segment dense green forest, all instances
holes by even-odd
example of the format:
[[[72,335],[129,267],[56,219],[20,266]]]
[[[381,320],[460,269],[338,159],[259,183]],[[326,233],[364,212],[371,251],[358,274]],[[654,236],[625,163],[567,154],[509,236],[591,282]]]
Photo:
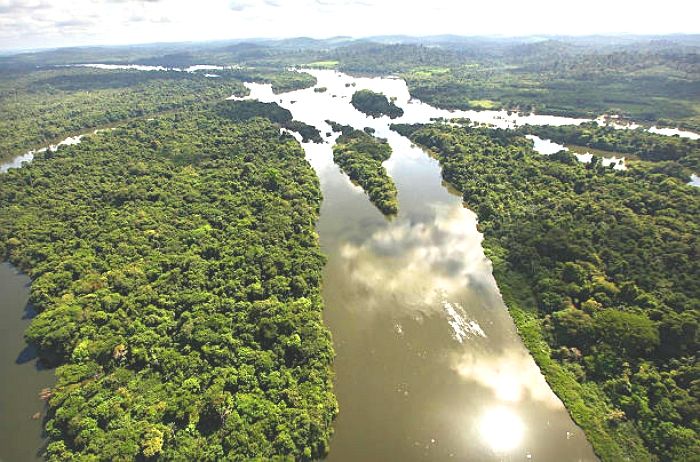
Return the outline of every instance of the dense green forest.
[[[555,392],[562,398],[576,422],[585,430],[597,453],[606,461],[631,460],[698,461],[700,450],[700,400],[698,352],[700,332],[700,191],[641,163],[622,173],[601,166],[598,158],[585,165],[566,152],[544,157],[533,152],[530,141],[510,131],[440,125],[422,126],[400,125],[394,129],[434,152],[442,165],[444,178],[462,192],[467,205],[479,215],[479,226],[485,237],[485,248],[494,265],[494,273],[521,335]]]
[[[31,164],[0,176],[0,254],[32,277],[31,300],[39,314],[32,321],[25,337],[39,347],[41,358],[56,366],[57,383],[50,391],[45,426],[49,441],[46,450],[47,460],[313,460],[325,455],[337,406],[332,387],[331,363],[334,355],[330,335],[321,318],[320,278],[324,261],[314,228],[319,212],[321,196],[318,181],[297,142],[255,111],[231,121],[228,105],[241,104],[223,101],[213,110],[191,110],[128,123],[113,131],[86,137],[81,144],[38,155]]]
[[[398,211],[397,190],[395,185],[382,163],[390,158],[392,150],[386,140],[380,139],[360,130],[346,130],[338,138],[333,148],[333,154],[334,160],[347,175],[361,186],[368,195],[371,202],[376,205],[379,210],[386,215],[395,215]],[[336,131],[342,130],[344,126],[335,126]]]
[[[21,74],[1,74],[0,83],[0,159],[7,159],[25,152],[31,148],[41,147],[87,129],[110,125],[128,119],[147,116],[202,102],[223,99],[233,94],[242,95],[247,94],[247,90],[238,80],[206,78],[202,75],[178,72],[110,71],[82,68],[69,69],[44,70]]]
[[[0,160],[6,160],[34,148],[42,147],[88,129],[112,125],[122,121],[223,99],[232,95],[243,96],[249,92],[241,83],[247,81],[271,83],[275,91],[285,91],[312,86],[317,82],[308,74],[288,71],[266,72],[243,70],[224,72],[217,78],[208,78],[201,73],[123,70],[105,70],[86,68],[60,68],[23,72],[0,72]]]
[[[643,122],[685,126],[696,130],[700,128],[700,70],[696,66],[690,69],[675,69],[677,62],[673,57],[660,58],[643,53],[623,53],[568,57],[545,68],[506,59],[491,61],[469,61],[447,67],[432,67],[411,69],[402,74],[407,81],[411,95],[425,102],[448,109],[504,109],[555,115],[593,118],[603,114],[617,114],[625,118]],[[543,51],[534,55],[533,61],[548,59],[547,51]],[[678,58],[688,61],[698,60],[698,53],[691,56]]]
[[[247,100],[215,104],[215,110],[221,115],[233,121],[244,121],[256,117],[263,117],[268,119],[286,129],[297,132],[302,136],[302,141],[307,142],[322,143],[323,141],[319,130],[314,127],[303,122],[294,120],[290,111],[281,107],[275,103],[265,103],[253,100]]]
[[[49,460],[181,460],[318,459],[326,453],[337,406],[332,389],[332,345],[321,319],[320,279],[323,262],[314,227],[319,212],[320,186],[299,145],[281,128],[299,133],[304,142],[324,142],[319,131],[274,103],[221,100],[249,94],[242,82],[268,83],[275,94],[315,86],[312,75],[288,69],[293,66],[332,68],[358,75],[398,75],[406,80],[411,96],[441,108],[496,109],[582,117],[617,114],[623,119],[700,130],[700,37],[673,36],[662,39],[562,38],[535,41],[456,37],[412,38],[254,40],[247,42],[79,48],[0,56],[0,161],[98,127],[117,126],[115,131],[86,137],[80,145],[37,155],[35,163],[0,176],[0,254],[32,276],[32,302],[40,313],[26,334],[44,360],[58,366],[46,423]],[[700,173],[700,142],[586,123],[579,126],[525,127],[512,131],[439,125],[394,127],[433,152],[440,161],[445,179],[458,188],[477,215],[498,284],[522,337],[550,383],[603,460],[700,461],[700,367],[697,362],[700,315],[700,189],[685,186],[689,173]],[[364,131],[327,120],[333,131],[342,133],[333,149],[335,161],[386,216],[398,213],[397,190],[382,163],[392,155],[389,144]],[[567,152],[542,157],[534,152],[526,132],[564,144],[620,153],[631,159],[625,172],[603,168],[598,157],[585,166]],[[209,78],[202,72],[109,70],[63,66],[89,62],[147,64],[181,68],[202,63],[232,66]],[[400,117],[404,112],[382,94],[361,90],[352,95],[352,105],[372,117]]]
[[[322,59],[337,61],[337,68],[350,73],[380,75],[395,72],[406,80],[411,96],[430,104],[446,109],[501,109],[580,117],[596,117],[602,114],[618,114],[626,118],[648,123],[682,126],[700,131],[700,46],[695,40],[683,45],[670,40],[660,43],[641,40],[632,44],[610,45],[615,39],[585,42],[571,38],[553,39],[530,43],[473,38],[450,42],[398,44],[360,43],[337,48]]]
[[[231,69],[217,70],[215,71],[219,78],[228,78],[244,82],[249,82],[270,84],[272,89],[273,93],[278,94],[313,87],[317,82],[316,78],[309,74],[304,72],[298,72],[286,70],[282,68],[273,68],[239,67],[241,66]]]
[[[374,92],[367,89],[363,89],[354,93],[351,99],[351,104],[358,110],[370,116],[375,117],[388,116],[392,119],[402,116],[404,112],[401,108],[397,106],[393,101],[389,101],[384,94]]]
[[[700,140],[692,140],[675,136],[667,136],[651,133],[641,128],[632,130],[626,129],[616,129],[610,126],[602,126],[594,122],[589,122],[576,126],[527,126],[522,128],[521,132],[534,134],[554,141],[561,144],[580,146],[626,154],[645,161],[663,163],[664,171],[675,176],[686,178],[692,173],[700,171]]]
[[[5,69],[31,70],[38,66],[95,62],[114,63],[137,63],[181,68],[201,63],[242,66],[225,72],[234,75],[246,75],[246,80],[261,81],[278,80],[274,87],[278,91],[300,88],[299,77],[279,73],[290,66],[330,67],[354,74],[386,75],[393,72],[406,79],[412,96],[431,104],[446,108],[475,109],[504,109],[563,115],[594,117],[608,112],[643,122],[682,126],[700,131],[700,41],[696,35],[660,37],[560,37],[534,41],[523,38],[502,39],[482,37],[432,37],[420,38],[400,37],[353,40],[348,38],[317,40],[307,38],[202,44],[166,44],[137,47],[75,48],[0,57],[0,73]]]

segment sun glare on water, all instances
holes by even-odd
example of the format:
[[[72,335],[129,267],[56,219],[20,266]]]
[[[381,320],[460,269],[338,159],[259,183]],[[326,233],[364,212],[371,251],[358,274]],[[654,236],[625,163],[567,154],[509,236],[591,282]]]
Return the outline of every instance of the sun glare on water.
[[[495,452],[508,452],[518,447],[523,439],[524,433],[524,426],[519,416],[509,409],[501,406],[488,409],[482,416],[480,420],[479,429],[482,440],[488,446]]]

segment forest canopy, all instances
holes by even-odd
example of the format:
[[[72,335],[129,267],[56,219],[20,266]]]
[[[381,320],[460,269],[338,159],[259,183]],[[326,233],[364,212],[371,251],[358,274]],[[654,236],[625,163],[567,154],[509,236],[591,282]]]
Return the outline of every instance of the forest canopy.
[[[212,111],[196,110],[132,122],[111,132],[86,137],[81,144],[41,154],[29,165],[0,176],[0,253],[32,277],[31,300],[38,312],[25,336],[39,347],[41,357],[57,367],[45,427],[49,440],[46,452],[48,460],[187,460],[316,459],[326,454],[337,405],[332,388],[331,364],[334,354],[329,332],[321,320],[320,280],[323,261],[314,227],[321,201],[318,181],[298,143],[264,117],[235,122]]]
[[[217,72],[217,78],[211,78],[200,72],[108,70],[79,67],[43,68],[29,72],[0,71],[0,160],[6,160],[32,149],[40,148],[69,136],[95,128],[110,126],[136,118],[145,118],[156,114],[205,104],[232,96],[246,96],[249,92],[242,82],[270,83],[275,91],[289,91],[313,86],[317,80],[307,73],[279,70],[241,69]]]
[[[700,172],[700,140],[693,140],[676,136],[668,136],[652,133],[640,127],[635,129],[617,129],[611,126],[602,126],[595,122],[587,122],[578,126],[568,125],[556,127],[552,126],[526,126],[522,128],[523,132],[537,135],[562,144],[586,147],[630,155],[637,159],[652,162],[665,163],[665,171],[669,173],[681,170],[683,178],[687,178],[691,173]]]
[[[387,141],[379,138],[360,130],[350,130],[336,123],[333,130],[340,130],[344,132],[339,136],[333,149],[333,159],[347,175],[361,186],[368,195],[371,202],[385,215],[395,215],[398,211],[397,190],[395,185],[382,163],[390,158],[392,150]]]
[[[364,90],[360,90],[354,93],[351,99],[351,103],[355,108],[364,113],[373,117],[388,116],[393,119],[403,115],[403,109],[397,106],[394,102],[389,100],[384,94],[378,93],[366,89]]]
[[[0,254],[33,277],[31,300],[39,312],[26,334],[46,361],[56,366],[57,383],[49,395],[47,426],[49,460],[181,460],[320,459],[326,454],[337,405],[332,389],[330,334],[321,321],[320,281],[323,262],[314,228],[321,200],[318,181],[289,131],[299,133],[303,141],[323,142],[320,132],[275,103],[223,99],[248,95],[244,81],[270,85],[274,94],[316,86],[313,75],[290,69],[306,65],[352,73],[402,76],[412,97],[444,109],[488,109],[594,118],[603,115],[700,131],[700,43],[696,36],[537,39],[444,38],[306,39],[126,47],[84,47],[0,56],[0,161],[99,127],[117,127],[114,131],[87,136],[80,145],[37,154],[35,162],[0,177]],[[645,129],[617,130],[590,122],[578,126],[526,127],[513,131],[443,125],[394,127],[439,158],[445,179],[460,190],[467,205],[476,212],[498,284],[524,342],[552,386],[603,460],[697,461],[700,453],[700,367],[697,362],[700,331],[700,190],[686,185],[690,173],[700,173],[700,142],[648,133]],[[398,213],[397,189],[382,163],[391,157],[391,148],[369,128],[359,129],[327,121],[340,135],[333,150],[334,160],[386,216]],[[596,154],[587,166],[567,152],[541,157],[523,134],[535,134],[577,149],[598,149],[627,157],[628,171],[605,169]],[[399,118],[404,111],[382,94],[361,89],[352,96],[353,107],[373,117]],[[210,72],[110,70],[73,66],[93,62],[185,67],[205,63],[223,66]]]
[[[300,121],[294,120],[291,112],[275,103],[265,103],[253,100],[246,100],[244,101],[226,101],[215,104],[215,110],[222,116],[238,122],[247,121],[256,117],[267,118],[282,127],[300,134],[303,142],[307,142],[322,143],[323,141],[319,130],[312,126]]]

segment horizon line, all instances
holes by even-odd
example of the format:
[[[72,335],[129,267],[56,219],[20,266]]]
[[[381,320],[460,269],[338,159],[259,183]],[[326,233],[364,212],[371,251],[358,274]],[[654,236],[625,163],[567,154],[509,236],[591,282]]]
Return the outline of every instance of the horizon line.
[[[397,37],[411,39],[433,39],[443,37],[450,37],[464,39],[528,39],[539,38],[546,39],[557,38],[574,39],[593,38],[644,38],[667,37],[687,37],[700,36],[700,32],[646,33],[618,32],[583,34],[555,34],[541,33],[509,35],[505,34],[479,34],[467,35],[446,33],[442,34],[413,35],[407,34],[365,35],[361,36],[339,35],[322,37],[302,36],[267,36],[204,40],[163,41],[124,43],[72,45],[53,47],[4,48],[0,47],[0,55],[6,56],[11,55],[47,52],[63,50],[94,48],[120,48],[175,45],[227,43],[240,43],[272,41],[311,40],[321,42],[337,39],[344,39],[348,41],[358,41]]]

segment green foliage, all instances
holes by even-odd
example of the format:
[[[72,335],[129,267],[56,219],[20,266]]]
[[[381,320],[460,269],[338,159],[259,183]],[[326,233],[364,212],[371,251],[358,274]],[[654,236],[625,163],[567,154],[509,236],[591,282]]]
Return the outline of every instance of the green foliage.
[[[354,93],[351,99],[351,104],[358,110],[373,117],[380,117],[386,115],[393,119],[403,115],[403,109],[395,105],[393,101],[389,101],[385,95],[365,89]]]
[[[200,74],[176,72],[111,71],[84,68],[67,68],[63,69],[39,70],[20,74],[10,73],[0,73],[0,160],[5,160],[34,148],[57,142],[66,137],[93,128],[112,125],[128,119],[143,117],[209,101],[223,99],[233,94],[244,95],[248,90],[238,81],[225,78],[207,78]]]
[[[637,461],[649,461],[653,459],[644,446],[635,428],[628,422],[619,420],[620,412],[616,411],[602,390],[593,382],[582,382],[578,373],[579,365],[574,362],[561,362],[555,359],[550,346],[544,336],[543,321],[531,308],[535,303],[532,299],[532,294],[527,282],[521,274],[509,270],[504,262],[496,260],[494,264],[494,274],[498,282],[501,293],[522,339],[540,368],[550,386],[563,402],[575,422],[581,427],[592,444],[597,455],[604,461],[632,460]],[[489,241],[485,250],[490,253],[495,250],[495,243]]]
[[[212,111],[190,111],[134,122],[113,131],[84,138],[83,143],[39,156],[28,166],[0,176],[0,252],[33,278],[31,298],[39,313],[26,333],[28,340],[38,345],[42,356],[58,366],[46,423],[49,442],[45,453],[49,460],[186,460],[317,459],[325,455],[337,406],[332,390],[332,342],[321,318],[322,303],[319,289],[323,262],[314,225],[318,216],[321,197],[317,179],[298,143],[260,116],[237,123]]]
[[[700,342],[700,240],[700,191],[642,164],[620,173],[596,164],[581,164],[569,153],[545,157],[533,152],[531,143],[514,132],[444,125],[416,126],[399,125],[393,128],[435,152],[443,168],[444,178],[463,192],[466,203],[479,214],[479,227],[484,233],[487,252],[498,257],[494,262],[496,278],[503,287],[513,286],[514,279],[524,281],[507,302],[525,340],[556,392],[561,396],[577,422],[584,428],[598,454],[605,460],[619,460],[625,453],[630,460],[657,459],[665,461],[693,460],[700,451],[699,424],[700,394],[695,381],[700,368],[696,356]],[[587,390],[596,390],[599,403],[584,413],[578,406]],[[645,450],[634,442],[637,433],[644,442]],[[522,295],[530,286],[533,296],[530,301]]]
[[[433,105],[449,109],[501,109],[559,115],[594,117],[607,113],[641,121],[683,126],[700,130],[700,73],[697,40],[692,38],[683,45],[678,37],[656,40],[641,37],[633,43],[612,43],[609,37],[600,40],[590,39],[561,38],[530,43],[519,40],[456,37],[435,39],[434,47],[427,38],[419,44],[386,44],[362,42],[328,51],[327,58],[339,61],[338,68],[347,72],[384,75],[395,72],[406,79],[411,96]]]
[[[224,78],[229,78],[237,80],[241,82],[250,82],[270,84],[274,93],[277,94],[313,87],[317,83],[317,79],[310,74],[303,72],[290,71],[278,68],[239,67],[234,69],[224,70],[217,70],[216,73]]]
[[[266,118],[277,124],[283,125],[292,121],[292,115],[290,111],[281,107],[275,103],[266,103],[255,100],[245,100],[241,101],[224,101],[216,104],[216,110],[218,114],[235,122],[247,121],[256,117]]]
[[[368,195],[371,202],[375,204],[380,211],[386,215],[394,215],[398,213],[397,190],[395,184],[381,163],[391,157],[391,148],[385,140],[377,138],[360,130],[354,130],[347,134],[343,134],[338,138],[333,150],[334,160],[347,175],[364,189]]]
[[[458,56],[454,51],[436,47],[431,47],[420,45],[396,44],[388,45],[363,41],[359,43],[337,49],[330,52],[329,56],[338,61],[340,70],[348,72],[379,74],[384,75],[404,71],[421,65],[421,70],[425,70],[424,66],[436,67],[440,68],[458,61]]]
[[[296,132],[300,134],[304,143],[309,142],[317,143],[318,144],[323,143],[323,139],[320,132],[317,128],[313,126],[297,120],[294,120],[284,125],[284,127],[292,131]]]
[[[331,120],[325,120],[326,123],[331,126],[331,128],[334,132],[338,132],[342,134],[343,135],[349,135],[356,130],[352,127],[353,126],[340,124]]]
[[[319,131],[314,127],[303,122],[292,120],[292,115],[290,111],[281,107],[275,103],[265,103],[254,100],[246,100],[242,101],[226,101],[216,104],[215,109],[220,115],[236,122],[247,121],[253,118],[258,117],[266,118],[290,130],[298,132],[302,137],[303,142],[313,141],[315,143],[322,143],[323,141]]]
[[[603,341],[614,348],[616,352],[621,352],[624,356],[634,360],[643,355],[647,355],[659,346],[659,334],[657,325],[645,316],[616,310],[604,310],[595,317],[596,330],[600,334]]]
[[[570,307],[553,313],[554,328],[560,343],[565,344],[577,345],[586,347],[590,345],[594,337],[595,327],[593,318],[587,313],[574,307]]]
[[[207,78],[200,72],[117,70],[82,68],[43,69],[26,72],[0,72],[0,160],[5,160],[24,153],[30,148],[42,147],[91,128],[110,126],[135,118],[144,118],[155,114],[223,99],[232,95],[242,96],[248,93],[242,82],[270,83],[276,93],[311,87],[317,83],[311,74],[275,69],[259,69],[245,68],[217,71],[218,78]],[[311,127],[304,125],[302,137],[319,143]]]
[[[431,104],[450,109],[481,109],[484,101],[488,101],[490,108],[578,117],[596,117],[602,114],[616,114],[630,119],[667,124],[680,124],[696,129],[700,128],[700,72],[697,49],[689,53],[679,46],[663,52],[648,52],[637,47],[627,51],[580,48],[585,52],[563,51],[555,47],[549,48],[543,44],[524,51],[524,46],[510,54],[493,53],[487,56],[454,56],[447,61],[450,72],[426,73],[420,67],[422,63],[416,58],[414,68],[404,68],[404,74],[412,96]]]
[[[236,66],[233,70],[215,71],[239,80],[271,83],[275,93],[314,86],[316,81],[308,74],[283,71],[290,66],[304,65],[317,68],[336,68],[346,72],[366,74],[400,74],[406,78],[412,96],[443,108],[519,110],[561,115],[592,116],[610,112],[641,121],[685,126],[700,130],[699,67],[697,36],[674,36],[661,37],[585,38],[563,37],[535,42],[522,39],[471,37],[396,38],[399,43],[383,44],[380,39],[355,41],[341,38],[324,40],[296,39],[225,44],[163,44],[134,47],[64,49],[0,57],[0,73],[6,68],[33,69],[37,66],[94,62],[131,63],[181,67],[204,63]]]
[[[594,122],[590,122],[575,126],[527,126],[522,128],[522,132],[535,134],[562,144],[568,144],[627,154],[644,161],[678,163],[688,169],[676,169],[684,179],[700,169],[700,140],[692,140],[684,138],[667,136],[651,133],[641,128],[630,130],[624,130],[616,129],[610,126],[601,126]],[[669,166],[666,173],[670,173]]]
[[[432,105],[448,109],[500,109],[579,117],[596,117],[602,114],[616,114],[629,119],[700,130],[700,66],[698,42],[694,37],[685,43],[678,37],[667,37],[667,41],[641,37],[633,43],[612,43],[609,37],[600,40],[590,39],[561,38],[532,43],[516,40],[456,37],[436,40],[435,46],[430,46],[430,40],[424,40],[422,44],[383,44],[362,42],[330,51],[327,58],[339,61],[338,68],[348,72],[376,74],[398,73],[406,80],[411,96]]]
[[[26,334],[45,358],[59,365],[47,423],[50,460],[178,460],[317,459],[326,452],[336,405],[331,389],[332,344],[320,320],[319,284],[322,261],[313,227],[320,198],[317,182],[297,145],[265,117],[318,143],[321,135],[278,106],[227,102],[210,112],[191,112],[135,122],[112,133],[87,138],[81,145],[39,155],[34,164],[0,177],[0,252],[33,276],[31,299],[40,311]],[[631,131],[614,132],[588,125],[539,133],[550,138],[625,153],[653,163],[633,162],[628,172],[614,173],[596,163],[584,167],[566,152],[544,158],[533,153],[529,141],[509,132],[447,127],[397,127],[437,153],[446,179],[463,191],[465,200],[478,214],[499,285],[524,340],[549,381],[604,460],[697,460],[699,403],[697,354],[699,325],[698,191],[683,185],[690,169],[698,168],[698,144]],[[530,44],[476,40],[439,46],[358,44],[340,48],[324,43],[248,43],[188,50],[182,45],[113,49],[74,49],[3,57],[0,72],[0,156],[7,158],[85,130],[246,94],[242,81],[269,83],[275,93],[315,86],[313,76],[281,68],[304,62],[358,72],[403,72],[413,97],[447,108],[497,108],[574,116],[614,113],[644,121],[700,127],[698,47],[636,45],[617,49],[552,41]],[[343,132],[333,157],[385,213],[396,213],[396,190],[381,164],[391,151],[369,135],[331,122],[334,131]],[[111,71],[80,68],[36,69],[36,65],[110,61],[185,67],[196,63],[244,64],[208,80],[202,73]],[[400,115],[384,95],[376,94],[359,102],[372,116]]]

